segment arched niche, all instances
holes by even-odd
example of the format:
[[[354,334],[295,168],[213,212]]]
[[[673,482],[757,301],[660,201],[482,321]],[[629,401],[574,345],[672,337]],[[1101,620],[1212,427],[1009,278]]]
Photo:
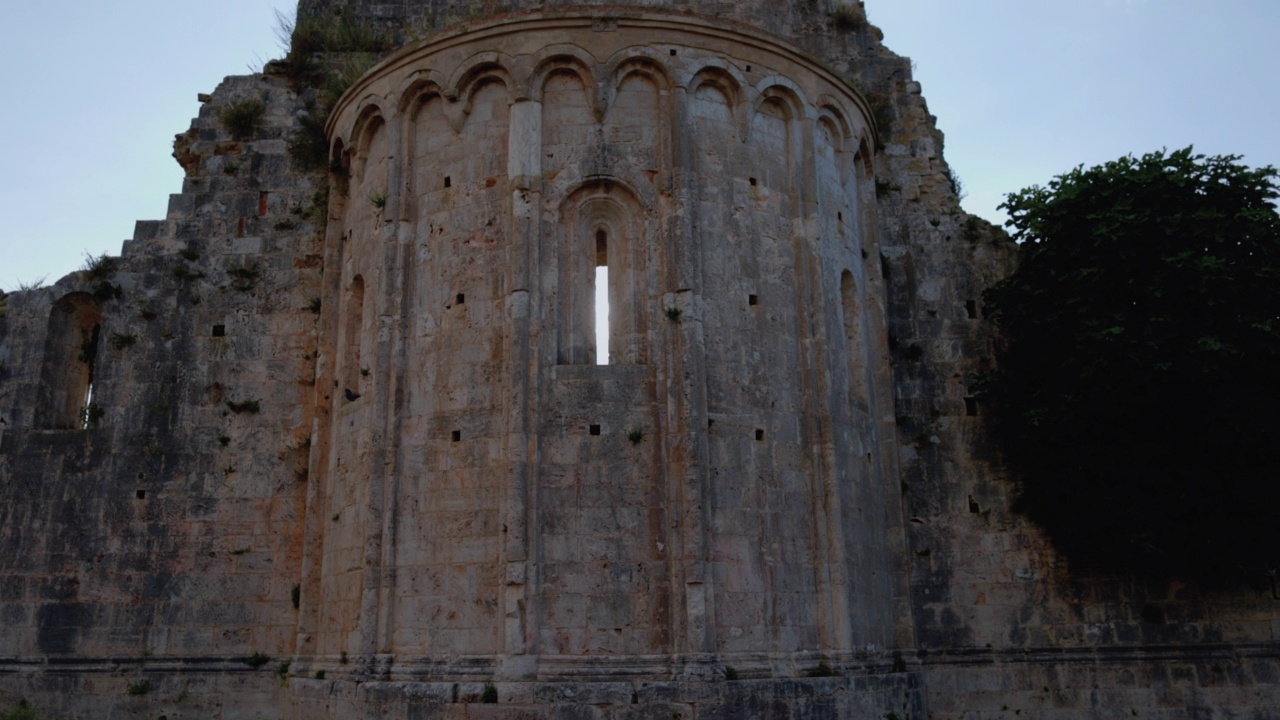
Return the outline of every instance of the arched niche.
[[[875,176],[870,144],[865,136],[858,140],[857,150],[852,159],[851,196],[856,206],[856,215],[853,236],[859,245],[861,253],[871,255],[876,252]]]
[[[559,45],[546,48],[535,56],[534,67],[529,77],[527,94],[530,99],[543,103],[549,80],[555,75],[568,73],[577,77],[583,88],[596,121],[601,119],[594,68],[595,60],[584,50],[575,46]]]
[[[94,379],[101,331],[102,309],[90,293],[76,292],[64,296],[53,305],[48,322],[41,378],[40,398],[36,418],[37,426],[46,429],[67,430],[86,428],[92,403]]]
[[[855,407],[866,404],[868,399],[868,372],[866,330],[862,309],[862,302],[859,289],[852,271],[845,268],[840,277],[840,305],[843,330],[850,402]]]
[[[344,392],[355,396],[366,391],[364,379],[367,374],[367,369],[363,364],[366,360],[367,352],[364,347],[364,324],[365,287],[362,275],[355,275],[347,286],[343,294],[341,308],[341,329],[340,348],[341,366],[339,370]]]
[[[647,363],[647,344],[645,340],[652,305],[643,279],[647,272],[648,226],[642,206],[631,189],[613,179],[592,179],[570,194],[561,207],[558,225],[561,270],[559,274],[558,363],[563,364],[595,364],[597,357],[596,291],[597,268],[607,267],[608,285],[608,365],[634,365]]]
[[[709,133],[719,135],[722,143],[742,140],[746,134],[746,125],[743,101],[743,86],[735,75],[725,68],[710,66],[697,71],[689,85],[689,115],[700,128]]]

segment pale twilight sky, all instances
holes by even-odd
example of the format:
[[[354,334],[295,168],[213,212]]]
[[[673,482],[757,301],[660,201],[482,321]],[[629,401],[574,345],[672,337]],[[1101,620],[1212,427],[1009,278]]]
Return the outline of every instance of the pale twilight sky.
[[[883,29],[887,46],[917,62],[916,76],[947,140],[946,157],[967,187],[964,209],[992,220],[1004,220],[996,208],[1005,194],[1048,179],[1079,164],[1092,165],[1126,154],[1195,144],[1201,152],[1242,154],[1249,165],[1280,165],[1280,3],[1275,0],[969,0],[867,0],[869,19]],[[213,90],[224,75],[244,74],[282,53],[274,33],[276,9],[293,10],[291,0],[126,0],[55,0],[5,8],[9,35],[0,47],[0,135],[6,139],[7,167],[0,180],[0,288],[10,290],[45,275],[49,283],[80,266],[84,252],[118,254],[137,220],[164,218],[169,194],[180,192],[182,172],[170,155],[173,135],[185,131],[199,107],[195,95]]]

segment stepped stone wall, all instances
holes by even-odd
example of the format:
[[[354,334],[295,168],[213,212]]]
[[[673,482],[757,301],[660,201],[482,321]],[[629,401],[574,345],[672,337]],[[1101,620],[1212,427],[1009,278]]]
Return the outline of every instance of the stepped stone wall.
[[[1156,586],[1073,571],[1055,557],[1046,538],[1008,510],[1015,489],[986,439],[968,383],[993,355],[980,292],[1012,269],[1014,251],[997,230],[961,212],[942,155],[942,138],[904,59],[887,51],[859,5],[840,2],[398,2],[301,0],[300,12],[382,27],[403,43],[340,100],[327,129],[334,168],[312,172],[288,153],[314,98],[278,72],[226,79],[174,147],[187,176],[164,221],[142,222],[115,262],[0,300],[0,711],[24,697],[45,717],[773,718],[1280,717],[1276,588],[1212,592],[1175,581]],[[598,337],[590,310],[597,266],[609,268],[610,332]],[[251,134],[235,138],[220,117],[249,101],[264,108]],[[594,364],[596,345],[608,341],[609,365]]]

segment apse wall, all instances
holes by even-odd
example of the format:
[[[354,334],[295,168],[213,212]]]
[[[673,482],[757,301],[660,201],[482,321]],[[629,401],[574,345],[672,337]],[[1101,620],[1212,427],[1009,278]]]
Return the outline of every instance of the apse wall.
[[[328,363],[333,403],[312,457],[317,496],[311,503],[304,617],[319,618],[299,651],[319,668],[356,653],[384,659],[391,677],[654,675],[718,672],[715,662],[767,676],[894,647],[896,600],[888,571],[900,522],[883,486],[894,458],[884,455],[888,375],[882,304],[864,262],[878,262],[869,151],[874,142],[864,102],[848,84],[801,54],[760,35],[655,12],[614,20],[546,15],[499,22],[409,46],[374,69],[345,96],[329,124],[336,154],[348,171],[344,200],[330,218],[327,257],[340,259],[341,279],[329,282]],[[596,364],[595,277],[608,267],[609,364]]]

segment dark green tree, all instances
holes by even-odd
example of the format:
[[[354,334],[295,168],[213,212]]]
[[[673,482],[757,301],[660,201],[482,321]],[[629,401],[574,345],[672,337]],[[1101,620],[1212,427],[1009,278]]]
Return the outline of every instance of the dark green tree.
[[[1016,508],[1042,527],[1072,564],[1157,578],[1183,577],[1215,585],[1267,580],[1280,566],[1280,276],[1280,220],[1275,207],[1277,173],[1274,168],[1248,169],[1234,156],[1204,157],[1189,149],[1122,158],[1091,169],[1078,168],[1049,182],[1008,196],[1004,205],[1022,249],[1017,272],[985,293],[986,308],[999,327],[998,368],[981,382],[993,429],[1021,488]]]

